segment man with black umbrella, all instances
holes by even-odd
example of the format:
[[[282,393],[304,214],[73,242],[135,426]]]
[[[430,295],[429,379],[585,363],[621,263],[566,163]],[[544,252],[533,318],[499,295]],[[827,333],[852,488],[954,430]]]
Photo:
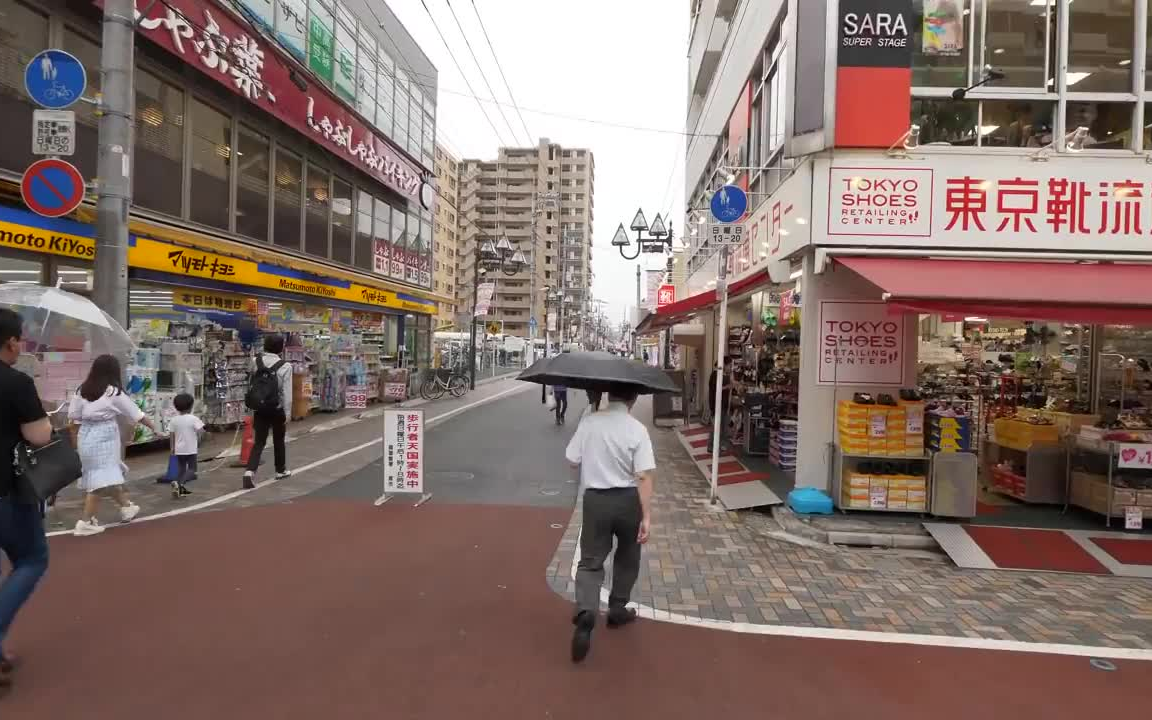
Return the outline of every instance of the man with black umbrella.
[[[656,467],[653,448],[647,428],[629,413],[638,396],[638,387],[624,384],[609,385],[607,409],[584,416],[567,448],[566,457],[573,466],[579,468],[584,491],[580,556],[576,576],[576,608],[571,653],[573,662],[581,662],[588,653],[600,606],[600,594],[605,574],[604,565],[615,541],[616,549],[613,555],[613,579],[608,605],[607,624],[610,629],[627,625],[636,619],[636,610],[626,606],[640,569],[641,547],[649,539],[651,499]]]

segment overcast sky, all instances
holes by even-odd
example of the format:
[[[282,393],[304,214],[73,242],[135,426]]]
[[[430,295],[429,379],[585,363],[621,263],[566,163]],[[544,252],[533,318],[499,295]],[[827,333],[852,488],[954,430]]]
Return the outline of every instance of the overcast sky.
[[[610,243],[619,222],[627,226],[640,206],[650,223],[657,212],[671,213],[679,237],[683,221],[683,169],[688,23],[686,3],[659,0],[423,0],[468,79],[465,83],[420,0],[385,0],[440,71],[436,140],[463,157],[494,159],[499,145],[528,146],[542,136],[568,147],[586,147],[594,151],[596,167],[593,265],[595,296],[606,301],[610,319],[618,323],[635,303],[635,261],[625,261]],[[478,10],[531,136],[529,141],[512,105],[477,19]],[[473,48],[502,108],[495,105],[450,11],[449,2]],[[467,86],[489,101],[483,105],[501,137],[492,129]],[[610,123],[646,128],[642,130],[613,127]],[[501,108],[512,126],[511,131],[499,112]],[[654,268],[662,263],[650,256]]]

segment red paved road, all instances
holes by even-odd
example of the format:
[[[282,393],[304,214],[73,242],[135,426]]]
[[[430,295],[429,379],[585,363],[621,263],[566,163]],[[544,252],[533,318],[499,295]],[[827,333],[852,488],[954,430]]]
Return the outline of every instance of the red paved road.
[[[567,659],[569,607],[545,584],[544,571],[569,513],[548,509],[428,504],[417,510],[396,501],[382,508],[339,501],[302,501],[290,504],[204,514],[126,528],[94,538],[54,540],[51,576],[17,625],[12,645],[26,659],[15,691],[0,702],[2,718],[116,717],[179,720],[210,717],[255,719],[448,718],[554,719],[619,718],[914,718],[953,719],[1122,717],[1143,712],[1152,686],[1152,663],[1121,663],[1118,672],[1090,671],[1087,659],[742,635],[649,622],[620,631],[598,630],[588,663],[574,668]]]

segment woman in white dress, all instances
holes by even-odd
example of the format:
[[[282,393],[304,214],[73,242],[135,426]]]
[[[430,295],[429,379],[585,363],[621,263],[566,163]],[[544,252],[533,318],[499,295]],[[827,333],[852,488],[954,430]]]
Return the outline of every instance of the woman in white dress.
[[[97,520],[96,513],[101,493],[110,495],[118,505],[122,522],[129,522],[137,516],[141,508],[131,502],[124,487],[126,469],[121,460],[122,445],[119,426],[122,419],[132,426],[141,424],[160,434],[153,423],[122,389],[121,365],[113,355],[102,355],[95,359],[88,376],[71,402],[68,415],[71,422],[79,425],[78,452],[82,462],[82,475],[78,486],[85,494],[83,517],[76,523],[74,534],[78,536],[94,535],[104,530]]]

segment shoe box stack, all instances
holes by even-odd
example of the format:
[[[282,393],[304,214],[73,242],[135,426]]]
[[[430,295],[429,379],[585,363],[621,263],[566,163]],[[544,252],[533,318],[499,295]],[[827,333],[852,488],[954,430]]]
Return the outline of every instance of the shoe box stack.
[[[779,426],[771,433],[769,458],[772,463],[783,470],[794,470],[796,466],[796,460],[798,429],[798,420],[779,420]]]
[[[869,461],[858,463],[856,468],[845,468],[842,487],[841,507],[853,509],[907,511],[917,511],[922,512],[927,510],[927,482],[925,476],[916,472],[914,463]]]
[[[928,441],[929,449],[935,452],[972,452],[974,437],[972,418],[968,416],[957,416],[953,414],[946,414],[952,411],[945,411],[940,413],[932,412],[928,414]]]
[[[923,404],[919,402],[898,403],[887,396],[881,396],[887,403],[860,402],[861,396],[853,400],[844,400],[839,403],[837,416],[839,440],[842,453],[850,455],[863,455],[875,457],[921,455],[924,448],[923,421]]]
[[[996,443],[1002,446],[1027,452],[1033,445],[1055,445],[1060,443],[1060,428],[1048,418],[1041,416],[1036,416],[1028,420],[1017,418],[998,418],[994,424],[994,438]]]

